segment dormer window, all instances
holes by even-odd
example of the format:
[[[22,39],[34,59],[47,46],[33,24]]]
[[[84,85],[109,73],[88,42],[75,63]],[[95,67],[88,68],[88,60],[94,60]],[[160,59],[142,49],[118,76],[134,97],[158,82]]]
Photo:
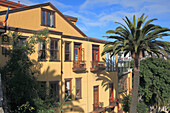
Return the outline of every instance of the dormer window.
[[[54,27],[55,27],[55,12],[51,10],[46,9],[42,9],[41,23],[41,25],[45,26]]]

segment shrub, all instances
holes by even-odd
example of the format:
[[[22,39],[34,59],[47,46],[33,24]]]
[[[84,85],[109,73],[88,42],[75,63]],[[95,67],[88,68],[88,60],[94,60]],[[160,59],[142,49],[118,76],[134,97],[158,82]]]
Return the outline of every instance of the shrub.
[[[140,113],[147,113],[149,109],[145,103],[143,102],[140,103],[140,101],[137,106],[137,112]]]

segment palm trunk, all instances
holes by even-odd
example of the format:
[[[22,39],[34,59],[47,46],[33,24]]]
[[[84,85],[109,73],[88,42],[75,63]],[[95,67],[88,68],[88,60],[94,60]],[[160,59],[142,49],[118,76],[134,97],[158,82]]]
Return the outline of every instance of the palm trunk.
[[[139,76],[140,72],[139,74],[140,70],[140,59],[138,55],[135,55],[134,62],[134,86],[132,94],[132,98],[130,108],[130,113],[137,113],[137,108],[138,98],[138,94],[139,80],[140,79]]]

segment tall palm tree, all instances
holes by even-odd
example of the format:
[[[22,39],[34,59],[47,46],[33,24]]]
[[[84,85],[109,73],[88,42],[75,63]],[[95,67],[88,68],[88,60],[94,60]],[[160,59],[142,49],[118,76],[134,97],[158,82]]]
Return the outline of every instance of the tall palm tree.
[[[157,25],[151,24],[152,21],[157,20],[156,18],[149,20],[145,22],[148,16],[144,17],[144,14],[142,14],[142,16],[138,18],[137,22],[135,19],[135,14],[133,17],[133,21],[131,21],[126,17],[123,19],[127,26],[127,27],[124,25],[118,22],[117,23],[121,26],[119,26],[114,30],[110,30],[105,33],[111,33],[115,35],[111,36],[105,36],[112,39],[117,39],[113,42],[110,42],[106,44],[102,53],[102,57],[106,52],[110,52],[112,55],[110,56],[118,54],[120,51],[124,51],[125,52],[124,56],[126,56],[129,52],[131,55],[131,56],[134,60],[134,67],[133,65],[134,71],[134,86],[132,94],[132,98],[130,108],[130,113],[137,113],[137,109],[138,95],[139,77],[140,67],[140,59],[144,57],[145,57],[145,53],[149,54],[150,55],[157,55],[158,57],[161,55],[166,56],[168,52],[169,54],[170,52],[170,42],[156,40],[157,38],[161,38],[164,36],[170,36],[170,34],[167,33],[167,31],[170,31],[170,29],[161,27]]]

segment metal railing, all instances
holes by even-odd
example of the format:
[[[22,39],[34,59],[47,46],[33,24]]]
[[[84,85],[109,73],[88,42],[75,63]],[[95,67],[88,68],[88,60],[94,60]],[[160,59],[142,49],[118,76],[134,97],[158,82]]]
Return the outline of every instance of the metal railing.
[[[105,63],[101,61],[91,61],[91,65],[92,67],[91,68],[95,70],[102,70],[106,68]]]
[[[130,67],[118,67],[118,73],[124,73],[129,71]]]
[[[85,61],[73,61],[73,69],[80,70],[85,70],[86,69],[86,65]]]

